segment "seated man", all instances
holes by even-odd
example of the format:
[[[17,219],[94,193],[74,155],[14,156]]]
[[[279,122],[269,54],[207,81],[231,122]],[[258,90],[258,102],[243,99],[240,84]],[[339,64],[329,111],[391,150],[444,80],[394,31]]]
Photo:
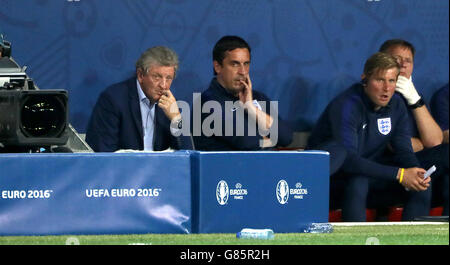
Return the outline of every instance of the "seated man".
[[[419,167],[419,163],[411,147],[410,130],[408,126],[406,106],[398,95],[394,95],[397,79],[400,71],[397,61],[390,55],[383,53],[376,53],[365,62],[362,83],[357,83],[343,92],[330,102],[320,117],[309,138],[307,149],[322,149],[330,152],[330,171],[331,177],[330,184],[331,192],[330,199],[332,204],[339,184],[343,184],[342,197],[342,213],[344,221],[355,221],[360,222],[366,220],[366,203],[370,189],[374,188],[380,191],[375,199],[394,199],[401,198],[406,204],[403,216],[403,220],[410,220],[418,216],[428,215],[431,193],[429,188],[430,178],[424,179],[425,170]],[[397,166],[391,166],[380,163],[382,155],[388,144],[395,150],[395,159]],[[389,192],[383,188],[390,188]]]
[[[443,87],[437,91],[436,91],[431,100],[431,111],[433,116],[441,128],[443,132],[443,145],[447,145],[447,154],[441,159],[446,161],[448,166],[448,162],[449,126],[449,86],[448,84]],[[433,199],[436,204],[442,203],[441,201],[443,200],[443,214],[441,215],[448,216],[449,214],[449,180],[448,167],[447,169],[447,173],[438,183],[437,181],[435,186],[433,182]]]
[[[447,205],[444,209],[444,215],[448,215],[448,185],[443,186],[443,178],[448,180],[445,182],[448,183],[449,169],[449,154],[448,143],[443,145],[443,134],[441,129],[428,110],[427,106],[422,98],[417,91],[412,79],[414,65],[415,49],[411,43],[401,39],[392,39],[384,42],[378,51],[387,53],[396,58],[400,66],[400,74],[396,86],[396,92],[401,96],[408,108],[408,121],[412,129],[412,134],[411,141],[412,147],[420,163],[421,167],[427,169],[435,165],[437,169],[433,175],[432,192],[434,197],[439,194],[440,197],[444,191],[447,196],[445,199]],[[391,160],[392,154],[388,150],[385,157],[386,161]]]
[[[431,111],[433,116],[441,128],[443,132],[443,143],[448,145],[449,141],[449,83],[435,92],[431,100]]]
[[[88,125],[86,136],[86,141],[95,152],[112,152],[122,149],[144,150],[149,151],[161,151],[169,148],[176,149],[192,149],[192,141],[190,136],[176,136],[182,127],[181,115],[175,98],[170,90],[171,84],[175,76],[178,65],[178,57],[175,52],[166,47],[158,46],[146,50],[136,62],[136,76],[122,82],[112,85],[102,92],[95,106]]]
[[[225,36],[218,41],[213,50],[213,66],[216,77],[212,79],[209,88],[201,94],[200,103],[197,99],[194,103],[194,114],[196,107],[202,109],[201,124],[195,124],[196,117],[194,117],[193,133],[195,144],[197,150],[216,151],[262,150],[278,146],[288,146],[292,140],[292,131],[283,121],[278,118],[276,102],[272,102],[263,94],[253,89],[249,74],[251,51],[250,47],[242,38],[235,36]]]

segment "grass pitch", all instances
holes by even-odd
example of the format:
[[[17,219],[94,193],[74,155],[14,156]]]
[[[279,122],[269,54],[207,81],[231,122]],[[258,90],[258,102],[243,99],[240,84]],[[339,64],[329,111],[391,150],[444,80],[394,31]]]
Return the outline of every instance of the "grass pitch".
[[[114,235],[75,235],[53,236],[0,236],[0,245],[64,245],[69,244],[92,245],[364,245],[368,244],[391,245],[449,245],[449,223],[445,224],[403,225],[375,225],[353,226],[334,226],[334,230],[332,233],[320,234],[298,233],[275,233],[275,238],[271,240],[237,239],[235,234],[168,234]]]

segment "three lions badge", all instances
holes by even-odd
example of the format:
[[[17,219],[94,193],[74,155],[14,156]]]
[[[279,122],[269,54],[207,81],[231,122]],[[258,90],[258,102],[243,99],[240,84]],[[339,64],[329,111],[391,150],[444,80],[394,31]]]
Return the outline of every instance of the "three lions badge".
[[[384,118],[382,119],[377,119],[378,129],[381,134],[386,135],[390,133],[391,129],[391,119],[389,118]]]

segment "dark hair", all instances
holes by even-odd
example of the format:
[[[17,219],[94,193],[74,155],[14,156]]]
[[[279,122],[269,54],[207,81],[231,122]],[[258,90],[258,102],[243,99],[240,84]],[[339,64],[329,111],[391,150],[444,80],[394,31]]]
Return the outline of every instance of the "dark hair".
[[[244,48],[248,49],[248,50],[251,55],[251,49],[247,42],[243,39],[237,36],[224,36],[216,43],[213,49],[213,61],[217,61],[221,66],[227,51],[231,51],[238,48]],[[218,74],[214,70],[214,75]]]
[[[400,39],[392,39],[385,41],[381,46],[378,52],[382,52],[387,53],[389,50],[390,49],[397,46],[401,46],[409,49],[411,52],[414,59],[415,53],[415,49],[413,45],[407,41]]]

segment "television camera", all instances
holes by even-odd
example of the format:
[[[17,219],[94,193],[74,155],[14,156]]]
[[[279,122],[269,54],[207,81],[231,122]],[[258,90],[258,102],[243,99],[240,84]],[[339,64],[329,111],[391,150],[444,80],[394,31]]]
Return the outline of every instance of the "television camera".
[[[11,43],[4,40],[0,33],[0,153],[20,153],[24,152],[28,153],[43,152],[73,152],[71,146],[75,146],[77,150],[93,151],[79,136],[69,123],[68,98],[68,92],[63,89],[49,89],[41,90],[35,85],[33,80],[25,73],[26,67],[21,68],[14,60],[11,56]]]

